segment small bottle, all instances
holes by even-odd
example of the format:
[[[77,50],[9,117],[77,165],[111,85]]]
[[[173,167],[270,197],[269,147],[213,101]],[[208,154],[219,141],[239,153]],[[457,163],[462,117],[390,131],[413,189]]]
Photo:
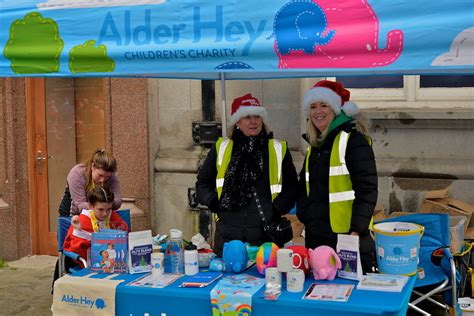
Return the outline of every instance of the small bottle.
[[[153,252],[151,255],[152,274],[156,276],[160,275],[164,273],[164,253],[160,252]]]
[[[170,229],[170,238],[168,242],[165,254],[165,259],[167,259],[169,266],[165,263],[165,272],[173,274],[184,274],[184,247],[182,233],[179,229]]]
[[[165,254],[161,252],[153,252],[151,255],[151,273],[154,275],[161,275],[165,272],[164,265]]]
[[[199,272],[198,255],[197,247],[193,244],[189,244],[186,248],[184,252],[184,256],[185,272],[186,275],[194,275],[198,273]]]

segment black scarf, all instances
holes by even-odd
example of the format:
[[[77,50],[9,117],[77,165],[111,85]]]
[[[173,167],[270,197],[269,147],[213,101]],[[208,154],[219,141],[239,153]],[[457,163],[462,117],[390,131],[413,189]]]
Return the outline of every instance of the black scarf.
[[[246,136],[238,129],[234,129],[232,140],[233,140],[233,146],[232,155],[224,179],[224,183],[222,191],[221,208],[225,210],[233,210],[248,205],[251,199],[256,180],[263,174],[263,151],[264,147],[268,142],[268,136],[264,129],[257,137]]]

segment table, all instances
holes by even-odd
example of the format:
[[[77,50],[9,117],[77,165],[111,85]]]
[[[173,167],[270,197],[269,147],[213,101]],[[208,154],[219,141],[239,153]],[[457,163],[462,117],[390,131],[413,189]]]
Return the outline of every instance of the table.
[[[416,278],[411,277],[401,293],[360,290],[354,289],[348,301],[343,303],[337,302],[328,302],[300,299],[311,284],[316,282],[311,275],[306,278],[304,292],[298,293],[290,293],[285,290],[276,301],[269,301],[261,298],[264,287],[253,296],[252,303],[253,315],[270,315],[274,316],[281,315],[329,315],[334,316],[341,315],[405,315]],[[121,279],[126,280],[116,288],[116,314],[129,316],[144,315],[152,316],[197,315],[212,315],[210,300],[210,291],[218,281],[204,288],[179,288],[179,280],[163,289],[129,286],[125,286],[130,282],[143,276],[142,274],[128,275],[120,275],[113,279]],[[346,280],[337,278],[332,281],[317,281],[324,283],[357,284],[356,281]],[[261,277],[255,267],[245,273]],[[85,269],[73,275],[80,276],[90,273]],[[282,288],[286,289],[285,280]],[[100,278],[107,275],[96,275]]]

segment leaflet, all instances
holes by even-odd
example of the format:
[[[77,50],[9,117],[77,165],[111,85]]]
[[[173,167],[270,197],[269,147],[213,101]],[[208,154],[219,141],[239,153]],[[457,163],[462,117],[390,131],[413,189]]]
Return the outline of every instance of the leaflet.
[[[359,290],[386,291],[389,292],[401,292],[403,289],[409,278],[409,277],[401,275],[381,274],[368,274],[363,276],[357,286],[358,291]]]
[[[344,284],[323,284],[313,283],[308,289],[302,298],[304,299],[315,300],[330,301],[343,302],[347,302],[353,290],[354,285]]]
[[[179,274],[175,274],[163,273],[165,274],[158,275],[148,274],[143,277],[133,281],[126,285],[129,286],[149,287],[156,288],[163,288],[172,283],[183,276],[183,275]]]
[[[202,271],[195,275],[190,276],[186,276],[180,281],[182,282],[180,286],[181,287],[205,287],[212,283],[224,275],[223,274],[222,272],[204,271]]]

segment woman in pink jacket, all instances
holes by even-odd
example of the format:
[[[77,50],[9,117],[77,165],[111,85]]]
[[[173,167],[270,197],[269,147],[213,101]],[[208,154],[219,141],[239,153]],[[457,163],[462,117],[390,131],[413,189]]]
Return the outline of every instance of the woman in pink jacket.
[[[103,149],[97,149],[86,162],[75,165],[70,171],[67,177],[67,185],[65,193],[58,212],[63,216],[76,215],[80,214],[83,209],[90,209],[91,207],[87,201],[87,192],[91,191],[96,185],[107,187],[112,191],[115,197],[113,203],[112,209],[116,210],[120,208],[122,201],[121,196],[119,179],[115,173],[117,169],[117,163],[112,153]]]

